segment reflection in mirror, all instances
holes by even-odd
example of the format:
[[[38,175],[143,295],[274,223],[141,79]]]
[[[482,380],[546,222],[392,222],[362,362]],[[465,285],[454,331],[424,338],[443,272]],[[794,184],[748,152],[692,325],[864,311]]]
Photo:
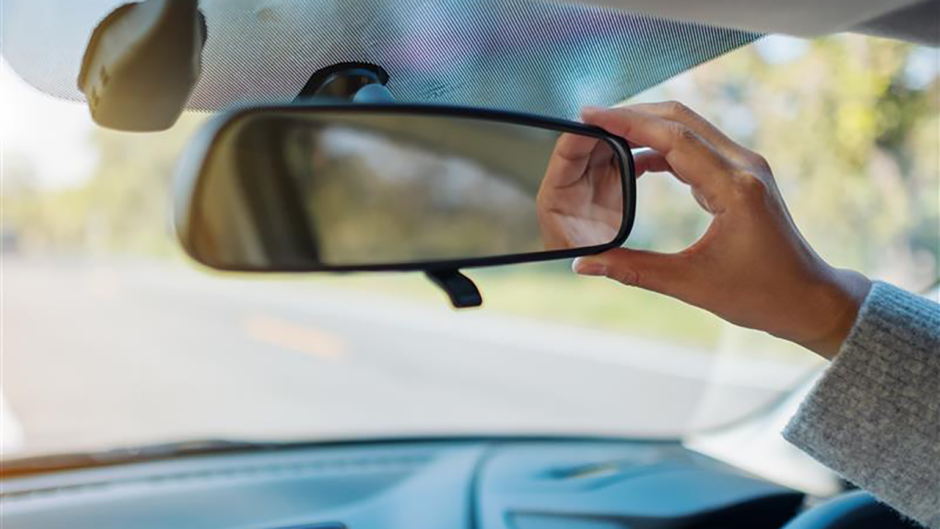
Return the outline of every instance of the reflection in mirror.
[[[623,229],[624,163],[621,155],[606,138],[560,132],[518,124],[450,116],[368,112],[300,112],[283,110],[249,113],[231,122],[219,133],[206,158],[192,203],[185,234],[190,252],[203,263],[221,269],[300,270],[397,265],[506,256],[603,245],[613,242]]]

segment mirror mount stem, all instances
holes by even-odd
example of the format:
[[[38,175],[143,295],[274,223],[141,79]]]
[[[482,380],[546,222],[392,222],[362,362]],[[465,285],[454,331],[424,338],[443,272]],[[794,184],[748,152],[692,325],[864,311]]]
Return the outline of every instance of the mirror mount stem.
[[[427,271],[426,274],[431,281],[437,285],[447,293],[453,306],[458,309],[478,307],[482,305],[482,296],[479,290],[473,281],[457,269],[446,269],[440,270]]]
[[[381,103],[394,103],[395,99],[386,86],[389,79],[388,73],[378,65],[356,62],[339,63],[320,69],[313,74],[295,99],[295,103],[301,103],[312,98],[323,97],[349,100],[354,103],[370,104]],[[454,308],[460,309],[482,306],[482,295],[472,280],[456,269],[426,271],[429,279],[446,292]]]

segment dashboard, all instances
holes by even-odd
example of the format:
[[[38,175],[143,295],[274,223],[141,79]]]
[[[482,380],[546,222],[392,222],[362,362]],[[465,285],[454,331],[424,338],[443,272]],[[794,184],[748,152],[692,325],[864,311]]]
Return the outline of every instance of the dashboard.
[[[673,442],[546,439],[471,439],[404,441],[314,445],[99,467],[10,478],[0,481],[0,525],[7,529],[350,529],[389,527],[415,529],[630,529],[780,527],[797,514],[803,503],[803,494],[756,478]]]

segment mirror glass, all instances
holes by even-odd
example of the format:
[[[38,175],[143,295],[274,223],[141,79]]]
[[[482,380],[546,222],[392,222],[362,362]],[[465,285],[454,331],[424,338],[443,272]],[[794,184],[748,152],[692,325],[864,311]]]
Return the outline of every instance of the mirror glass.
[[[579,134],[511,122],[433,114],[414,114],[356,110],[311,112],[282,109],[239,115],[221,128],[207,152],[193,192],[183,237],[191,254],[206,265],[223,269],[260,270],[310,270],[380,267],[522,255],[607,245],[625,236],[625,156],[612,140],[588,129]]]

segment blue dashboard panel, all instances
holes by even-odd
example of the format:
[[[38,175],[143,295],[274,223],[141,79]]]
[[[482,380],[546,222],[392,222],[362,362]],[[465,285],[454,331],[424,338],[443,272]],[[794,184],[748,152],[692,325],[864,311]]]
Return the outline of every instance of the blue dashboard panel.
[[[768,482],[754,478],[711,459],[671,444],[624,444],[571,443],[564,445],[525,445],[504,447],[488,460],[479,479],[481,526],[490,529],[596,529],[619,528],[642,529],[678,527],[780,527],[793,516],[802,503],[802,495]]]
[[[734,520],[735,512],[743,516],[759,505],[761,514],[748,527],[777,527],[780,520],[793,516],[802,501],[802,494],[759,480],[672,443],[546,440],[542,441],[468,440],[336,445],[189,458],[34,475],[0,480],[0,522],[5,529],[283,529],[352,529],[382,527],[416,529],[552,529],[558,527],[594,529],[621,528],[696,527],[709,520]]]

